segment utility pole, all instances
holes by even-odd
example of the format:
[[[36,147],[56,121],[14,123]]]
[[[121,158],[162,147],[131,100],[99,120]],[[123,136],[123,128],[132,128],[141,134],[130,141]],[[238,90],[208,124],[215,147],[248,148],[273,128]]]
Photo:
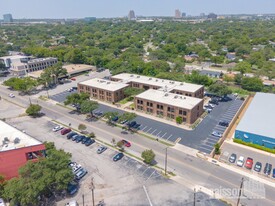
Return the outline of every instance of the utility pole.
[[[29,98],[30,105],[32,105],[32,103],[30,97]]]
[[[194,200],[193,205],[195,206],[196,204],[196,188],[194,188]]]
[[[165,176],[167,173],[167,153],[168,147],[166,147],[165,150]]]
[[[83,206],[85,206],[84,199],[84,194],[82,194]]]
[[[243,183],[244,179],[242,176],[241,183],[238,197],[237,206],[239,205],[241,195],[242,191]]]
[[[91,181],[90,188],[92,191],[92,196],[93,206],[95,206],[94,195],[94,187],[95,189],[94,185],[94,181],[93,183],[94,179],[92,176]]]

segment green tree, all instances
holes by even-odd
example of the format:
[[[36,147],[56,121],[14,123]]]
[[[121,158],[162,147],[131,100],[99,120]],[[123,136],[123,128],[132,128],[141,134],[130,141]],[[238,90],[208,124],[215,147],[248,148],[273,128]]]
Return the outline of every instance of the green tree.
[[[113,119],[116,117],[118,117],[119,113],[118,112],[114,112],[110,111],[111,112],[106,112],[104,115],[104,116],[107,120],[107,123],[110,124],[111,124]]]
[[[117,146],[122,153],[124,150],[124,143],[122,141],[118,141],[120,142],[117,142],[116,146]]]
[[[243,62],[239,62],[236,66],[235,69],[236,71],[240,71],[240,72],[242,75],[246,73],[251,71],[251,66],[248,62],[244,61],[241,61]]]
[[[134,113],[126,112],[124,113],[120,116],[118,121],[120,122],[127,121],[129,122],[136,118],[137,115]]]
[[[85,101],[89,99],[90,95],[87,93],[75,93],[71,94],[67,96],[65,101],[64,102],[65,105],[74,104],[76,104],[81,105],[83,101]]]
[[[230,83],[228,82],[233,82],[234,80],[234,78],[228,75],[223,75],[223,81],[224,81],[228,84]]]
[[[155,157],[155,154],[151,148],[150,150],[146,150],[142,152],[141,156],[144,160],[145,163],[150,164],[154,161]]]
[[[73,174],[71,170],[68,166],[68,164],[70,161],[71,155],[67,153],[62,150],[57,150],[53,143],[45,143],[47,154],[46,158],[43,157],[39,158],[37,162],[30,161],[25,165],[19,169],[19,177],[9,180],[5,186],[4,191],[4,198],[11,200],[11,204],[14,205],[15,203],[23,205],[38,205],[39,199],[40,196],[41,201],[45,201],[45,196],[50,192],[54,193],[62,191],[66,189],[69,182],[73,181]]]
[[[227,86],[223,84],[219,83],[215,83],[215,84],[210,85],[208,89],[210,93],[212,93],[218,96],[225,96],[232,93],[232,90]]]
[[[135,96],[145,91],[144,90],[144,89],[129,87],[127,87],[124,91],[125,96],[130,97],[131,96]]]
[[[213,80],[207,76],[205,75],[200,75],[198,71],[191,71],[193,72],[189,75],[186,75],[186,79],[192,83],[197,84],[201,84],[206,86],[210,86],[213,82]]]
[[[217,142],[214,146],[215,149],[214,152],[217,156],[218,155],[221,153],[220,148],[220,144],[218,143]]]
[[[92,113],[93,111],[94,110],[98,108],[98,102],[95,101],[85,100],[80,104],[80,112],[83,114]]]
[[[243,78],[242,74],[236,74],[234,78],[234,80],[237,85],[241,85],[242,79]]]
[[[82,132],[87,129],[86,125],[82,124],[79,124],[78,126],[78,130],[80,130]]]
[[[5,81],[4,80],[4,85],[7,86],[8,86],[17,91],[21,91],[22,92],[27,93],[34,89],[38,84],[37,80],[35,80],[29,77],[21,78],[13,77],[9,79]]]
[[[28,108],[27,107],[26,112],[29,116],[36,117],[40,115],[40,112],[42,108],[40,105],[36,104],[30,104]]]
[[[58,63],[54,65],[43,70],[43,71],[40,76],[39,81],[42,84],[47,87],[48,85],[52,83],[57,84],[57,80],[62,77],[66,76],[68,74],[66,69],[64,68],[62,68],[62,64],[63,63],[59,62]]]
[[[224,57],[222,56],[213,56],[212,55],[211,60],[215,65],[220,64],[222,64],[224,61]]]
[[[262,90],[263,89],[263,85],[262,80],[256,77],[244,77],[242,78],[241,87],[244,89],[250,91],[258,92]]]
[[[92,132],[88,134],[88,137],[91,138],[95,138],[96,136],[94,132]]]
[[[177,124],[182,124],[183,120],[184,119],[180,116],[177,116],[176,119]]]

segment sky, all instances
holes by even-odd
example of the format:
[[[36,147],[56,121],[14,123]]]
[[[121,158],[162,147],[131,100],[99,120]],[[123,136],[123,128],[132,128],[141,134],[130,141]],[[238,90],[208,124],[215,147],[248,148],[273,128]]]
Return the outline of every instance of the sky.
[[[120,17],[127,16],[129,10],[134,10],[136,15],[149,16],[174,16],[175,9],[179,9],[181,12],[185,12],[188,15],[198,15],[201,13],[207,14],[211,12],[219,14],[254,14],[275,13],[275,0],[0,0],[0,19],[4,15],[2,14],[11,13],[15,19],[18,18],[77,18],[90,17],[94,16],[98,18],[107,17]]]

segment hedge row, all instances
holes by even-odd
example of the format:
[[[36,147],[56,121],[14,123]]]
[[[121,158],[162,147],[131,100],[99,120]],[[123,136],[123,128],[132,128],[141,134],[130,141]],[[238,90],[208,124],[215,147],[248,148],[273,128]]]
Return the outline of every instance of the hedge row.
[[[266,148],[266,147],[259,145],[248,142],[243,141],[239,139],[234,138],[233,140],[236,144],[237,143],[251,147],[264,151],[275,154],[275,149]]]

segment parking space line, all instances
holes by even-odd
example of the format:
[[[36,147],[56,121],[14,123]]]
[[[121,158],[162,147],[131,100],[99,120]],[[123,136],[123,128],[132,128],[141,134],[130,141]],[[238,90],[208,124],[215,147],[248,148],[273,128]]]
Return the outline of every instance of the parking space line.
[[[155,136],[159,136],[159,134],[163,131],[161,131]]]
[[[155,169],[145,181],[149,180],[153,174],[154,174],[156,170]]]
[[[149,168],[148,166],[143,172],[141,175],[142,177],[143,175]]]
[[[206,140],[211,142],[211,141],[215,143],[219,140],[215,140],[208,138]]]
[[[153,135],[154,132],[158,130],[156,129],[151,133],[149,133]]]
[[[167,133],[167,132],[161,137],[162,139]]]
[[[166,140],[170,140],[168,139],[170,138],[174,135],[171,134]]]
[[[147,133],[153,128],[148,129],[150,130],[144,131]]]
[[[145,126],[142,130],[143,131],[149,126]]]
[[[205,150],[207,150],[211,152],[213,148],[211,149],[205,148],[203,144],[202,146],[199,147]]]

